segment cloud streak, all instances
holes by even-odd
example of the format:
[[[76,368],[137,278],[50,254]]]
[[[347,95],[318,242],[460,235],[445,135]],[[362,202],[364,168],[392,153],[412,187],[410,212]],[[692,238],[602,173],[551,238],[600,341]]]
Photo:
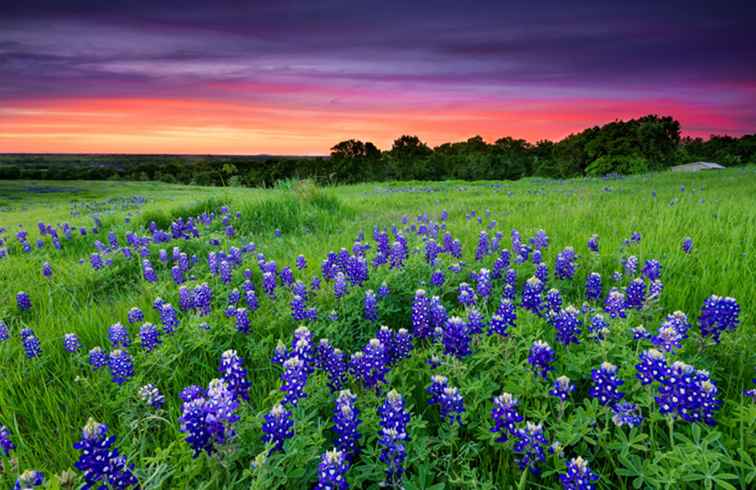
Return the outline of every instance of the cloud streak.
[[[480,134],[492,138],[508,134],[529,139],[560,138],[585,126],[651,112],[678,116],[686,133],[696,135],[715,133],[741,134],[756,131],[756,44],[754,6],[702,5],[688,2],[595,4],[576,7],[560,2],[479,2],[473,7],[456,2],[409,3],[379,2],[251,2],[240,8],[237,3],[150,2],[106,5],[99,1],[44,2],[0,7],[0,151],[54,151],[173,152],[185,147],[197,152],[321,154],[342,137],[361,137],[386,146],[399,133],[415,132],[433,143]]]

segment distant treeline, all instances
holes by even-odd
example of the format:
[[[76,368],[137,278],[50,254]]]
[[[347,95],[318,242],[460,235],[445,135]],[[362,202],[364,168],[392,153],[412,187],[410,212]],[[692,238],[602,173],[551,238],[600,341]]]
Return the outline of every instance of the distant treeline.
[[[334,146],[329,157],[114,155],[0,155],[0,179],[85,180],[155,180],[174,183],[207,185],[269,186],[286,179],[312,179],[324,184],[392,180],[445,180],[518,179],[527,176],[564,178],[587,175],[630,174],[662,169],[674,165],[703,160],[730,166],[756,163],[756,133],[741,137],[713,136],[708,139],[680,137],[680,123],[671,117],[649,115],[627,121],[618,121],[584,130],[556,142],[544,140],[533,144],[521,139],[503,137],[490,144],[478,135],[461,142],[447,143],[431,148],[415,136],[404,135],[396,139],[389,150],[381,151],[373,143],[356,140],[343,141]]]

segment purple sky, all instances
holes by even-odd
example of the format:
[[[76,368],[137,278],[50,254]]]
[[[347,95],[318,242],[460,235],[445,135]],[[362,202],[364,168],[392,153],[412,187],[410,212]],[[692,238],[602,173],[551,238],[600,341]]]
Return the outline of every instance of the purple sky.
[[[687,135],[738,134],[756,132],[756,2],[579,2],[421,2],[191,2],[90,2],[73,0],[0,6],[0,151],[141,151],[243,153],[326,153],[334,142],[351,137],[373,140],[384,149],[398,134],[413,133],[433,144],[480,134],[489,139],[510,135],[532,140],[562,137],[587,126],[648,113],[665,113],[679,118]]]

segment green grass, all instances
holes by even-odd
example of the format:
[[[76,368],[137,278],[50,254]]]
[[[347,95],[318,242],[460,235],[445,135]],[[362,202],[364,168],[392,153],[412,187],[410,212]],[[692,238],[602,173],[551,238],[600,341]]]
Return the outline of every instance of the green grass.
[[[490,431],[491,398],[505,390],[518,396],[524,419],[543,423],[548,439],[561,441],[566,458],[582,455],[600,476],[599,488],[750,488],[754,479],[756,408],[741,392],[753,386],[756,308],[756,167],[697,174],[655,174],[615,180],[587,179],[560,181],[529,179],[516,182],[384,183],[320,189],[304,182],[267,190],[181,186],[158,183],[50,182],[0,182],[0,225],[8,228],[10,255],[0,261],[0,317],[12,328],[12,339],[0,345],[0,423],[8,427],[18,448],[0,467],[0,484],[9,487],[17,474],[27,468],[43,469],[54,489],[61,485],[59,478],[78,458],[73,446],[89,416],[108,424],[145,488],[305,488],[314,485],[320,455],[332,446],[329,422],[333,400],[320,373],[308,381],[308,396],[295,411],[296,434],[284,451],[266,459],[260,428],[263,416],[279,399],[279,369],[269,359],[278,340],[288,343],[297,324],[290,318],[290,293],[281,290],[275,303],[264,297],[254,256],[246,256],[245,266],[253,270],[262,306],[252,316],[252,333],[243,337],[222,313],[229,288],[208,274],[206,256],[214,248],[204,239],[168,243],[200,258],[189,284],[206,281],[213,287],[215,306],[210,318],[183,314],[178,331],[149,355],[133,344],[136,377],[120,387],[111,382],[106,369],[92,373],[84,354],[70,355],[63,350],[62,335],[76,331],[87,351],[98,344],[108,350],[107,328],[138,305],[155,324],[159,323],[151,304],[157,295],[177,305],[177,290],[167,269],[152,255],[160,280],[154,285],[142,280],[138,261],[115,256],[113,266],[97,272],[78,262],[94,251],[94,239],[106,242],[107,231],[114,230],[123,242],[126,231],[137,231],[152,220],[164,227],[177,217],[193,216],[225,205],[241,213],[235,240],[227,240],[217,220],[209,234],[229,246],[255,242],[266,256],[293,268],[295,255],[304,254],[310,266],[296,276],[308,283],[329,251],[350,247],[361,229],[372,243],[372,225],[402,227],[400,218],[427,212],[434,221],[445,208],[450,232],[464,244],[465,273],[448,275],[443,289],[426,285],[432,269],[414,252],[403,270],[373,269],[366,287],[375,289],[385,280],[393,291],[380,305],[381,321],[393,328],[410,327],[409,310],[415,289],[423,287],[442,297],[450,314],[463,314],[456,302],[456,286],[472,270],[492,266],[493,256],[479,264],[473,259],[479,233],[493,219],[507,249],[512,227],[526,239],[542,227],[552,240],[543,257],[552,272],[557,251],[571,245],[579,252],[578,271],[573,282],[551,280],[569,303],[582,304],[584,278],[592,271],[601,272],[606,289],[625,255],[661,260],[665,288],[658,305],[613,322],[608,340],[601,344],[586,339],[568,348],[555,343],[553,329],[543,320],[518,310],[519,318],[510,338],[481,336],[465,360],[450,360],[439,369],[464,394],[466,410],[462,429],[440,423],[437,408],[427,406],[425,392],[432,371],[424,361],[441,347],[422,344],[388,376],[389,385],[403,393],[412,411],[405,488],[553,488],[565,461],[548,456],[541,478],[520,474],[510,443],[498,444]],[[696,327],[675,358],[711,372],[723,402],[715,429],[677,421],[671,439],[667,422],[654,407],[654,391],[633,378],[639,348],[626,331],[641,323],[653,332],[667,313],[682,309],[694,322],[705,298],[711,294],[734,296],[742,307],[740,328],[724,334],[721,344],[701,348]],[[206,385],[216,374],[221,352],[233,347],[245,360],[252,386],[250,401],[242,404],[236,437],[218,456],[193,458],[178,425],[180,390],[190,384]],[[354,288],[338,302],[327,283],[313,299],[322,319],[308,325],[317,338],[327,337],[347,353],[360,349],[378,327],[362,319],[363,289]],[[619,365],[627,399],[640,405],[645,419],[640,429],[615,428],[608,412],[587,397],[591,370],[605,359]],[[376,409],[383,397],[352,384],[363,414],[363,455],[348,472],[353,488],[377,488],[384,473],[378,458]],[[531,375],[526,360],[530,343],[540,337],[556,348],[555,375],[567,374],[578,386],[561,419],[547,384]],[[19,223],[28,228],[32,244],[37,237],[36,222],[92,227],[91,212],[98,212],[105,225],[99,234],[64,242],[60,252],[49,246],[23,255],[13,237]],[[166,409],[151,414],[137,399],[139,386],[154,382],[166,396]],[[42,341],[43,354],[37,360],[26,360],[17,331],[29,325]],[[15,307],[15,292],[28,291],[35,306],[23,315]],[[594,232],[600,236],[601,255],[590,255],[585,242]],[[471,210],[492,215],[481,225],[464,217]],[[533,273],[533,264],[516,265],[520,283]],[[688,256],[680,251],[683,237],[693,237],[695,251]],[[54,277],[45,280],[40,271],[44,260],[53,265]],[[640,244],[622,247],[633,231],[642,232]],[[423,243],[408,231],[411,252]],[[332,308],[340,314],[338,322],[325,319]],[[234,272],[234,285],[242,283],[242,268]],[[206,319],[213,328],[207,333],[197,327]],[[490,315],[496,303],[480,307]]]

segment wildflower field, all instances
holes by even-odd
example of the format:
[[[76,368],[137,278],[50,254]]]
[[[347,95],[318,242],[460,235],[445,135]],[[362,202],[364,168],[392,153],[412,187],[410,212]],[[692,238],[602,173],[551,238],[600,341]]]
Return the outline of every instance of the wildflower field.
[[[153,183],[0,181],[0,485],[4,488],[348,488],[444,489],[449,488],[753,488],[756,471],[756,328],[756,167],[697,174],[654,174],[623,178],[502,182],[382,183],[320,188],[308,181],[283,182],[273,189],[210,188]]]

